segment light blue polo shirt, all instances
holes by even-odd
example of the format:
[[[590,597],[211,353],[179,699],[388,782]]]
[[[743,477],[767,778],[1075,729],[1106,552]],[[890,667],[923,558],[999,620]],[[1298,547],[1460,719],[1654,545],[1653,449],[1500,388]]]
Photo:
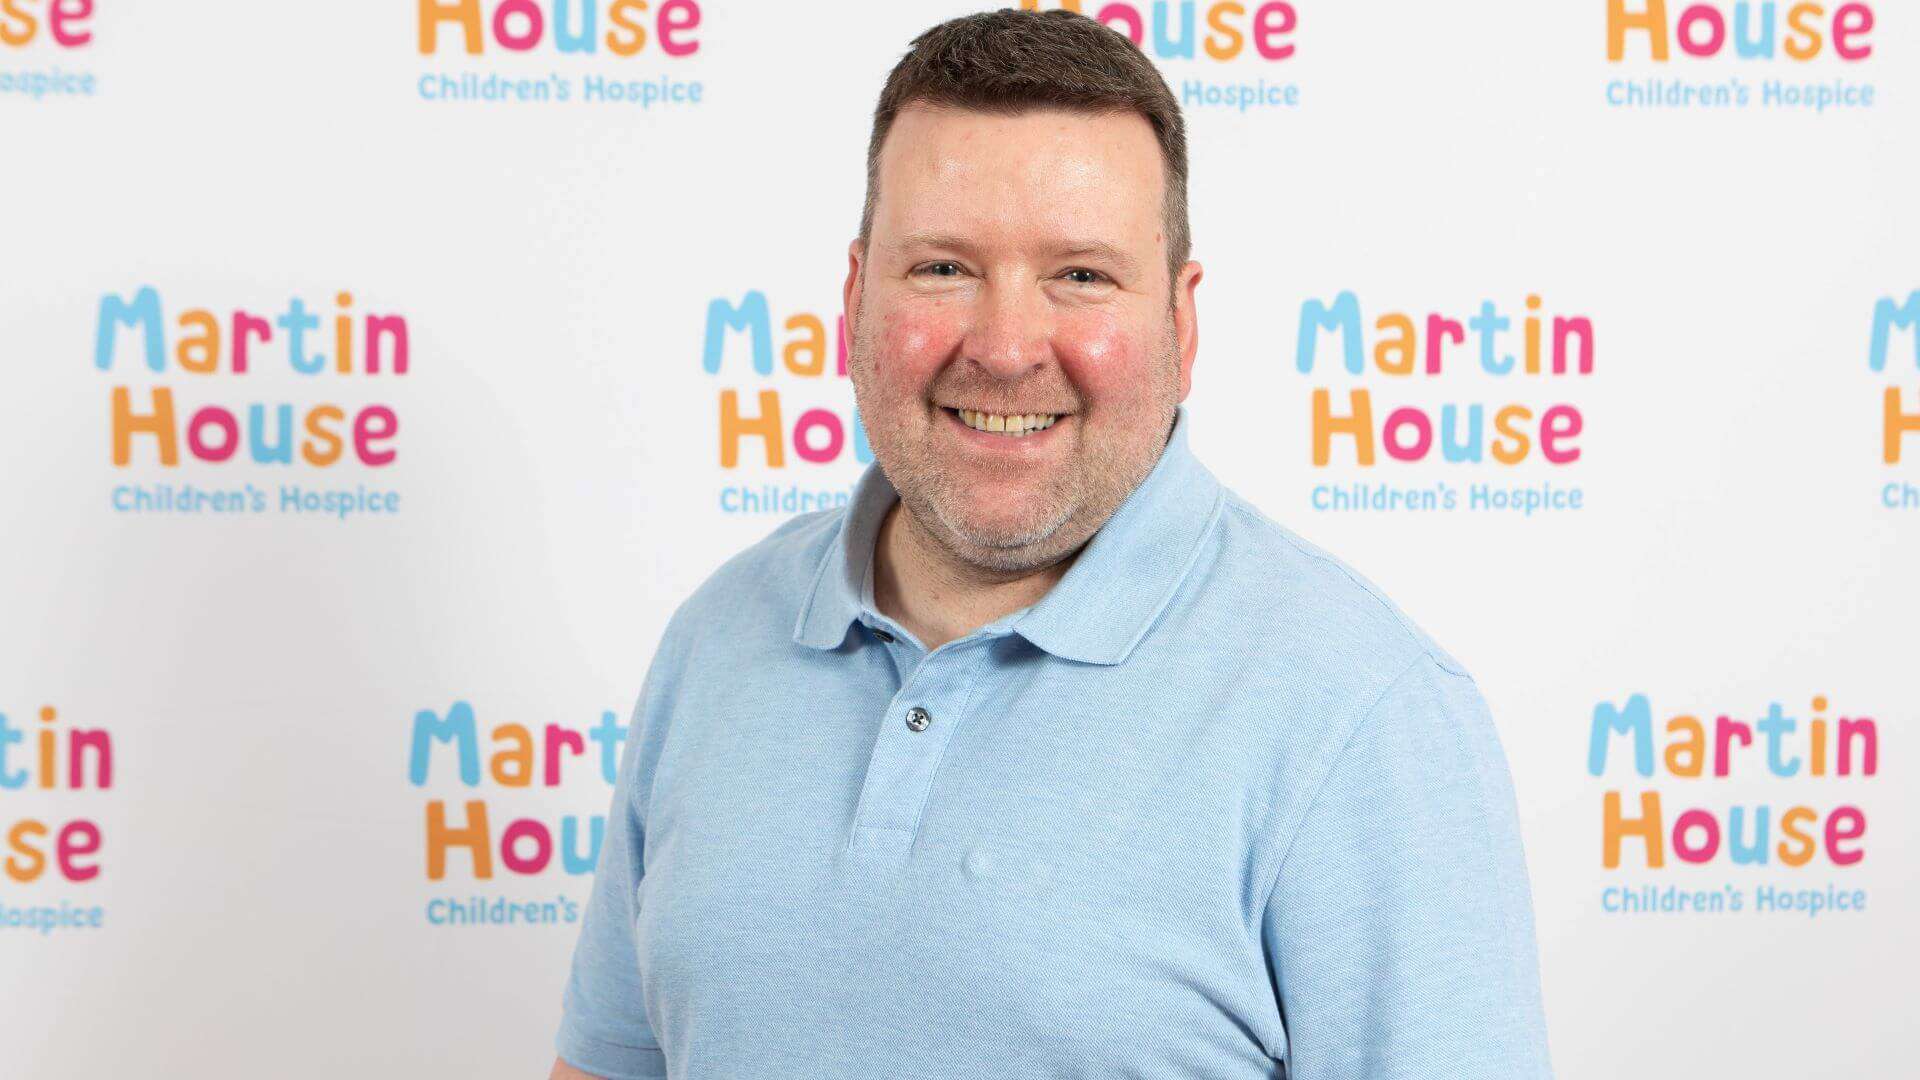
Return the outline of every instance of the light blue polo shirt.
[[[1368,582],[1227,490],[1189,451],[1184,405],[1160,461],[1041,601],[929,652],[872,604],[870,559],[880,518],[898,496],[876,464],[865,472],[848,507],[796,516],[723,565],[673,614],[643,685],[619,771],[602,855],[567,983],[556,1049],[571,1065],[607,1078],[1231,1078],[1518,1080],[1551,1076],[1528,879],[1508,765],[1481,693],[1459,665]]]

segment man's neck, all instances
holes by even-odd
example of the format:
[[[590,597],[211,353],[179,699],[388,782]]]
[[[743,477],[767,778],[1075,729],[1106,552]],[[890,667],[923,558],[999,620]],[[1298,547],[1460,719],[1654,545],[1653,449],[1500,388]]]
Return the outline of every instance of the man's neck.
[[[895,501],[883,520],[874,545],[874,602],[881,612],[905,627],[930,651],[1039,600],[1066,574],[1078,552],[1048,567],[1017,573],[1000,573],[962,562],[934,538],[925,535],[901,501]]]

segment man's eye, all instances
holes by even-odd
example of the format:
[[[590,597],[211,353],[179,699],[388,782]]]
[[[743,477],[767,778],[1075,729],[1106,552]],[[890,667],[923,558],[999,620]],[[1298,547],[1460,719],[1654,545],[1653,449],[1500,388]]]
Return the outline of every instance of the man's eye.
[[[922,267],[920,272],[932,274],[936,276],[953,276],[959,274],[959,266],[951,262],[936,262]]]
[[[1065,272],[1075,283],[1084,284],[1090,284],[1097,283],[1104,279],[1104,275],[1096,271],[1084,268],[1074,268]],[[1083,277],[1071,277],[1074,275],[1086,275]]]

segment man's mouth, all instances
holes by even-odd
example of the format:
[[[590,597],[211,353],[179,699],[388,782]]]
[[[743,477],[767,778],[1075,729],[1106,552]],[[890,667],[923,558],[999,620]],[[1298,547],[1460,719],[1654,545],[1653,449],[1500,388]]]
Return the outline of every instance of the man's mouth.
[[[975,430],[1015,437],[1022,437],[1045,429],[1053,425],[1063,414],[1042,413],[1022,414],[1010,414],[992,413],[971,409],[947,407],[947,411],[959,418],[962,423]]]

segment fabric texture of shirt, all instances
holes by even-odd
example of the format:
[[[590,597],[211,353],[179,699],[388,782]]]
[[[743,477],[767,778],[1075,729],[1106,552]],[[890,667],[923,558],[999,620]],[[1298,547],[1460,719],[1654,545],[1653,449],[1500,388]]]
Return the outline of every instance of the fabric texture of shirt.
[[[724,564],[673,613],[642,686],[620,765],[599,863],[565,990],[557,1052],[573,1066],[610,1079],[1060,1077],[1524,1080],[1551,1077],[1530,889],[1509,768],[1484,699],[1468,673],[1367,581],[1227,490],[1190,452],[1185,406],[1156,466],[1040,601],[930,651],[873,605],[871,558],[880,521],[898,495],[874,463],[845,507],[799,515]]]

